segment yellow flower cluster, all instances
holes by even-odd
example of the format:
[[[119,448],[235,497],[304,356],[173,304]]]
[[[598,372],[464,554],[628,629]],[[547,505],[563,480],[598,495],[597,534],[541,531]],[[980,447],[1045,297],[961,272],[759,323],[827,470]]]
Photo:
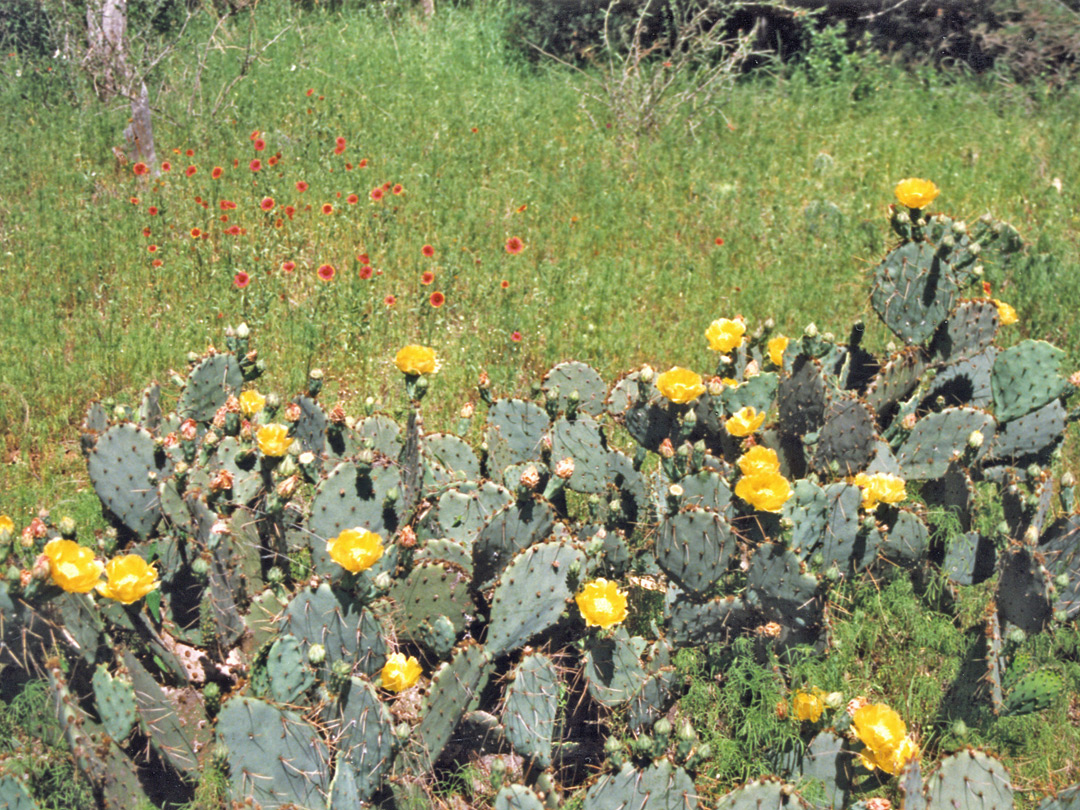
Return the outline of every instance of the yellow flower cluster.
[[[157,571],[140,556],[129,554],[111,560],[107,565],[96,559],[92,550],[73,541],[57,538],[46,544],[43,553],[49,564],[50,576],[56,585],[67,592],[86,593],[96,590],[103,596],[125,604],[131,604],[145,596],[159,586]],[[103,573],[107,580],[101,580]]]
[[[755,446],[742,455],[737,462],[742,475],[735,488],[735,494],[759,511],[778,513],[792,494],[792,490],[789,482],[779,471],[779,461],[775,452],[767,448]]]
[[[380,535],[359,527],[345,531],[328,541],[327,550],[332,560],[353,573],[359,573],[366,570],[382,557],[384,551]]]
[[[433,349],[419,345],[408,345],[398,351],[395,360],[395,365],[405,375],[416,376],[435,373],[439,370],[440,364]]]
[[[380,673],[382,687],[394,693],[398,693],[414,685],[422,673],[422,668],[414,656],[405,657],[402,653],[393,653],[388,656],[385,664]]]
[[[999,316],[999,321],[1002,326],[1006,326],[1014,324],[1019,320],[1017,312],[1012,306],[1005,302],[996,299],[992,299],[992,303],[994,303],[997,308]]]
[[[686,404],[696,399],[706,391],[700,375],[690,370],[679,367],[673,367],[668,371],[660,374],[656,379],[656,385],[662,395],[672,402],[679,404]]]
[[[721,318],[711,323],[704,334],[712,351],[723,353],[729,352],[741,345],[746,329],[745,323],[740,319],[733,319]]]
[[[607,628],[620,623],[628,616],[626,594],[619,590],[616,583],[600,578],[587,583],[581,592],[576,595],[575,600],[587,626],[595,626]]]
[[[919,755],[919,747],[907,734],[905,724],[894,710],[883,704],[869,704],[856,710],[851,721],[856,736],[866,748],[859,754],[862,765],[871,771],[876,767],[892,775],[898,774],[908,762]]]
[[[863,499],[861,504],[864,509],[870,511],[874,510],[879,503],[891,504],[898,503],[906,499],[905,481],[898,476],[887,473],[877,473],[870,475],[866,473],[859,473],[854,477],[853,482],[862,489]]]
[[[908,178],[899,182],[895,187],[894,192],[899,202],[911,209],[922,209],[928,206],[939,194],[939,190],[932,181],[919,178]]]
[[[797,720],[815,723],[819,720],[825,709],[824,694],[820,689],[814,689],[810,692],[797,691],[793,698],[793,704],[794,714]]]

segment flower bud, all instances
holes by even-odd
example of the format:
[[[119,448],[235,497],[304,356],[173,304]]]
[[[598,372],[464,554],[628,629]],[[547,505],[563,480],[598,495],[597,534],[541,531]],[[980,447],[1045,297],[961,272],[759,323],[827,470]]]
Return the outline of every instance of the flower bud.
[[[284,500],[288,500],[293,497],[299,485],[300,481],[299,475],[293,474],[283,480],[277,485],[276,492],[278,496]]]
[[[1023,538],[1024,543],[1028,545],[1033,546],[1038,542],[1039,534],[1037,527],[1031,524],[1025,531]]]
[[[723,388],[723,383],[720,377],[714,377],[707,383],[706,387],[709,394],[714,397],[718,397],[722,394]]]
[[[179,428],[180,438],[187,441],[193,441],[197,438],[198,432],[198,426],[194,419],[189,418],[182,423]]]
[[[243,339],[247,339],[250,335],[250,330],[246,322],[242,322],[236,329],[235,333],[237,338]]]
[[[853,718],[854,714],[861,708],[870,704],[866,697],[862,696],[859,696],[849,701],[845,709],[846,713]]]
[[[385,591],[389,590],[392,584],[392,578],[388,571],[383,571],[376,575],[373,581],[373,584],[376,589],[380,591]]]
[[[564,480],[571,478],[575,469],[574,459],[570,457],[566,457],[560,461],[555,465],[554,472],[555,476]]]
[[[74,539],[76,532],[76,524],[74,519],[69,516],[65,516],[59,521],[58,528],[62,538],[67,539]]]
[[[325,646],[316,642],[309,647],[307,656],[309,663],[315,666],[319,666],[325,661],[327,653]]]
[[[906,430],[913,430],[917,421],[917,417],[915,413],[910,413],[905,415],[902,421],[902,427]]]
[[[411,526],[405,526],[398,532],[398,541],[401,546],[405,548],[413,548],[417,542],[417,534]]]
[[[299,421],[302,415],[302,410],[299,404],[291,401],[289,404],[285,406],[284,415],[285,420],[292,423],[295,423]]]
[[[467,402],[462,407],[460,413],[460,418],[467,420],[473,418],[475,407],[472,402]]]
[[[540,476],[534,465],[530,465],[520,474],[520,485],[531,490],[536,488],[539,484],[540,480]]]
[[[1061,487],[1072,487],[1075,485],[1076,481],[1074,474],[1070,471],[1066,471],[1061,478]]]
[[[804,335],[809,338],[813,338],[817,337],[818,333],[818,328],[815,323],[812,322],[806,326],[804,330]]]
[[[826,695],[823,700],[826,706],[831,709],[837,709],[843,704],[843,696],[841,692],[831,692]]]
[[[647,385],[653,381],[655,373],[651,366],[645,364],[639,373],[639,381],[644,384]]]
[[[232,472],[226,469],[221,469],[210,481],[210,492],[223,492],[230,491],[233,486],[233,476]]]
[[[340,403],[332,408],[328,417],[330,423],[339,427],[345,424],[346,419],[346,415],[344,410]]]
[[[669,459],[673,458],[675,455],[675,450],[670,438],[665,438],[661,443],[658,450],[659,454],[662,458]]]
[[[969,447],[973,449],[978,449],[983,445],[984,439],[984,434],[978,430],[973,430],[969,435],[967,442]]]

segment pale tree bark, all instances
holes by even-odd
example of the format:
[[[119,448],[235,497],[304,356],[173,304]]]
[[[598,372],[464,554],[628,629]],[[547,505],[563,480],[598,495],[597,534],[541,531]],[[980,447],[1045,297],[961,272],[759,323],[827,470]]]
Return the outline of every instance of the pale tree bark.
[[[88,0],[87,7],[88,51],[83,63],[93,79],[95,90],[102,101],[107,101],[118,94],[130,100],[132,122],[124,131],[132,160],[146,162],[156,175],[157,168],[148,91],[142,76],[128,64],[126,57],[127,0]]]

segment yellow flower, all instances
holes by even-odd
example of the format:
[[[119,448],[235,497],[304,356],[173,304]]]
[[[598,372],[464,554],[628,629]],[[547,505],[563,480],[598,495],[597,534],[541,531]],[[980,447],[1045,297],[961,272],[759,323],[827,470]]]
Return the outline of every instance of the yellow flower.
[[[771,339],[767,343],[767,349],[769,357],[774,366],[781,367],[783,360],[783,354],[791,340],[787,336],[780,335]]]
[[[793,706],[796,719],[816,723],[823,713],[825,706],[822,696],[821,690],[815,689],[809,693],[800,691],[795,694],[793,700]]]
[[[727,420],[725,425],[729,434],[736,437],[742,437],[749,436],[761,427],[765,419],[765,412],[759,413],[751,406],[745,406],[730,416]]]
[[[256,390],[249,390],[240,394],[239,400],[241,411],[245,418],[251,419],[263,409],[267,398]]]
[[[998,311],[1000,324],[1004,326],[1012,325],[1019,320],[1015,309],[1007,303],[993,298],[992,301],[996,306]]]
[[[438,371],[440,365],[433,349],[418,345],[408,345],[401,349],[395,357],[395,364],[403,374],[415,376],[434,373]]]
[[[860,472],[852,481],[863,490],[862,508],[873,511],[879,503],[891,504],[900,502],[906,499],[905,481],[898,476],[887,473],[877,473],[870,475]]]
[[[422,673],[422,669],[416,658],[412,656],[406,657],[401,653],[392,653],[387,657],[387,661],[380,673],[382,687],[393,692],[398,693],[414,685]]]
[[[756,445],[740,456],[737,462],[743,475],[748,476],[772,473],[779,473],[779,461],[775,451],[760,445]]]
[[[10,516],[4,514],[0,516],[0,541],[7,541],[14,533],[14,524]]]
[[[656,378],[656,384],[662,395],[674,403],[681,404],[689,403],[703,394],[706,390],[700,375],[687,369],[679,367],[674,367],[668,371],[661,374]]]
[[[95,558],[91,549],[81,546],[73,541],[56,538],[45,545],[44,553],[49,561],[52,581],[66,592],[87,593],[94,589],[100,579],[105,566]]]
[[[280,457],[286,454],[293,441],[289,436],[287,427],[280,424],[270,424],[259,428],[256,435],[258,447],[265,456],[274,457]]]
[[[896,185],[894,192],[899,202],[911,209],[922,209],[929,205],[939,195],[939,190],[932,181],[919,178],[909,178],[901,181]]]
[[[856,737],[864,744],[865,750],[859,754],[864,766],[871,770],[875,767],[894,775],[900,771],[906,763],[919,754],[919,747],[906,733],[906,726],[896,712],[884,704],[870,704],[858,709],[854,714],[852,722]]]
[[[97,591],[103,596],[125,604],[131,604],[159,587],[157,571],[152,565],[147,564],[143,558],[134,553],[111,559],[105,566],[106,582],[99,582],[96,586]]]
[[[779,512],[785,502],[791,497],[792,491],[789,483],[780,473],[765,473],[754,475],[748,475],[741,478],[736,486],[735,492],[737,496],[751,505],[758,510],[774,513]]]
[[[371,567],[383,554],[382,540],[379,535],[358,527],[346,530],[328,542],[327,549],[330,556],[334,561],[352,573],[359,573]]]
[[[616,583],[600,578],[587,583],[582,591],[575,598],[579,610],[587,625],[607,628],[620,623],[627,618],[627,595],[619,590]]]
[[[723,318],[712,322],[705,332],[705,336],[708,340],[710,349],[717,352],[726,353],[738,347],[742,342],[746,327],[742,321]]]

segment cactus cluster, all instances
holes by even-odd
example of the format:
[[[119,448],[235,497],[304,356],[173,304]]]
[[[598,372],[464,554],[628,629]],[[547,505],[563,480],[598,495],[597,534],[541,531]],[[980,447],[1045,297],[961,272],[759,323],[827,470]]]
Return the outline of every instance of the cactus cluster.
[[[677,649],[751,635],[763,650],[829,647],[829,593],[836,582],[864,571],[922,571],[933,565],[959,585],[999,576],[986,647],[990,703],[1001,713],[1038,712],[1061,690],[1054,672],[1004,679],[1010,638],[1071,619],[1080,609],[1080,523],[1071,489],[1061,492],[1068,515],[1053,520],[1048,465],[1072,416],[1063,403],[1075,390],[1062,373],[1060,349],[1029,339],[999,350],[1000,320],[994,303],[962,295],[980,276],[979,255],[1011,240],[1009,227],[987,219],[971,229],[944,216],[896,209],[892,221],[900,241],[873,272],[872,307],[904,347],[878,358],[862,347],[862,323],[844,344],[812,327],[782,348],[765,328],[745,337],[729,323],[710,331],[721,350],[715,377],[637,369],[609,386],[585,363],[561,362],[542,377],[536,401],[496,397],[484,381],[478,393],[487,407],[479,449],[468,444],[470,407],[457,434],[424,432],[420,408],[428,377],[407,370],[408,416],[403,426],[381,413],[351,417],[321,401],[321,373],[290,401],[252,389],[262,369],[246,327],[226,333],[227,351],[192,358],[173,412],[163,413],[161,390],[152,385],[138,409],[90,407],[81,437],[91,480],[113,529],[95,542],[101,555],[134,554],[153,564],[160,583],[126,606],[98,594],[65,592],[45,561],[0,580],[0,610],[7,653],[43,661],[77,766],[106,808],[160,801],[145,774],[183,795],[208,767],[227,774],[230,800],[268,808],[406,807],[426,796],[438,773],[469,756],[504,754],[523,762],[518,781],[498,780],[495,807],[552,807],[590,774],[589,764],[606,758],[608,770],[583,793],[586,809],[696,807],[695,775],[710,755],[689,724],[674,731],[666,714],[680,694],[671,659]],[[947,757],[924,784],[915,758],[899,778],[912,807],[1011,804],[1008,776],[996,760],[975,750]],[[854,741],[825,730],[802,752],[777,765],[784,778],[819,780],[834,809],[858,803]],[[973,487],[996,485],[1006,506],[1006,531],[989,537],[972,530]],[[724,796],[722,808],[802,803],[789,786],[765,779]],[[663,598],[655,623],[623,622],[626,594],[612,583],[647,581]],[[968,532],[944,549],[930,542],[927,507],[953,509]],[[596,734],[616,712],[625,718],[631,741]],[[14,806],[32,806],[18,784],[5,779],[0,790]],[[40,552],[61,533],[43,522],[30,547]],[[637,446],[630,455],[608,443],[613,431],[628,434]]]

